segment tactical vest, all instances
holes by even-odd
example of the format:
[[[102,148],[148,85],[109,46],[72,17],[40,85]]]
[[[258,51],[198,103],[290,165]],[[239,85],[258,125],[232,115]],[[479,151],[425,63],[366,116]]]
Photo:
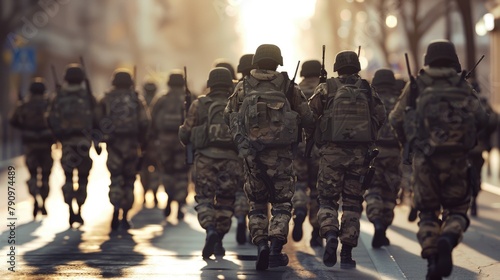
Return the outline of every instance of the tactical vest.
[[[52,129],[58,133],[65,136],[69,136],[77,134],[82,134],[83,131],[92,129],[93,125],[93,107],[91,99],[85,89],[80,88],[75,91],[65,90],[61,90],[57,95],[54,101],[54,107],[55,112],[53,121],[50,124]]]
[[[214,147],[218,148],[236,150],[228,125],[224,121],[223,113],[228,101],[227,99],[217,98],[212,98],[209,96],[201,96],[199,99],[198,116],[202,123],[203,124],[193,127],[191,134],[191,142],[196,150],[209,147]]]
[[[127,89],[116,89],[106,94],[104,99],[105,107],[105,117],[112,121],[113,129],[111,133],[117,135],[137,135],[139,131],[139,115],[138,115],[140,103],[138,96],[133,90]]]
[[[48,128],[47,124],[45,120],[45,114],[47,111],[49,104],[48,98],[36,98],[30,97],[27,102],[24,103],[21,108],[21,122],[23,126],[23,129],[35,131],[40,131]]]
[[[153,108],[156,113],[153,121],[155,130],[161,132],[178,132],[179,127],[182,123],[182,119],[184,111],[183,103],[176,92],[170,92],[159,99],[154,106],[159,108]]]
[[[324,109],[319,125],[320,133],[320,143],[330,142],[337,143],[366,143],[373,142],[375,139],[372,128],[371,117],[371,106],[372,102],[370,93],[365,89],[361,88],[362,84],[362,79],[358,79],[355,84],[342,84],[339,78],[331,78],[327,80],[327,90],[328,92]]]
[[[279,75],[276,79],[269,81],[258,80],[252,76],[245,78],[243,82],[244,96],[242,104],[239,111],[242,116],[243,121],[244,131],[250,142],[255,144],[254,147],[281,147],[289,145],[297,141],[299,119],[298,118],[298,113],[292,110],[289,102],[285,94],[288,82],[284,79],[283,75]]]

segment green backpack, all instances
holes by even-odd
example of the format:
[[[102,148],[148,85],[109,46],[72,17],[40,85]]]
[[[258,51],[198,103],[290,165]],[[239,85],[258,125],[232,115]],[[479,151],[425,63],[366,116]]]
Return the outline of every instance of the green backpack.
[[[387,114],[388,114],[392,111],[396,104],[399,96],[400,91],[393,88],[383,87],[377,87],[377,92],[382,100],[384,104]],[[379,130],[377,139],[377,143],[382,145],[393,146],[398,146],[398,141],[395,134],[392,129],[389,122],[386,121]]]
[[[56,131],[60,132],[65,135],[80,134],[85,130],[89,130],[93,128],[93,117],[92,104],[87,92],[84,88],[77,91],[73,91],[63,90],[57,94],[54,107],[56,110],[56,120],[51,123],[51,127]]]

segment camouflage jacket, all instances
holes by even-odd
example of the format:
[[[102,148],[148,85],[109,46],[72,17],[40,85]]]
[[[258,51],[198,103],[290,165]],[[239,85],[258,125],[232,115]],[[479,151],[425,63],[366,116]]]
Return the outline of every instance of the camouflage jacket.
[[[24,143],[35,142],[43,142],[54,143],[55,139],[45,119],[45,115],[49,108],[50,101],[48,95],[38,95],[30,94],[28,98],[21,101],[15,110],[9,121],[12,126],[22,131],[22,138]],[[38,106],[44,107],[44,112],[27,112],[30,103],[38,103]],[[36,129],[30,124],[32,120],[27,118],[34,118],[36,123],[41,127]]]
[[[319,77],[306,77],[308,78],[304,78],[299,84],[299,86],[302,91],[307,99],[311,98],[316,88],[319,84],[320,82]]]

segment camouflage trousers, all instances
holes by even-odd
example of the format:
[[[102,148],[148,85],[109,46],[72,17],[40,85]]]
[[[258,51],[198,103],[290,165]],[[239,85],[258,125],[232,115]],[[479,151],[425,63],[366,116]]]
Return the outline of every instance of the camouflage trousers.
[[[291,200],[295,191],[295,179],[292,162],[292,154],[289,148],[270,149],[267,149],[245,158],[245,167],[246,181],[244,187],[245,192],[248,198],[250,207],[249,216],[249,227],[252,238],[252,242],[256,244],[263,240],[267,240],[270,238],[276,238],[286,243],[289,230],[289,222],[291,218],[292,205]],[[271,218],[268,217],[268,203],[271,203]]]
[[[169,199],[180,203],[185,204],[188,193],[189,175],[189,166],[185,164],[185,150],[178,139],[177,134],[175,138],[171,138],[171,137],[160,139],[160,143],[158,148],[159,156],[159,168],[162,179],[162,182]]]
[[[248,199],[243,187],[245,183],[245,177],[243,169],[243,160],[240,159],[239,162],[240,167],[239,167],[237,175],[238,179],[237,188],[235,196],[234,209],[234,216],[237,217],[245,217],[248,215],[249,211],[249,204]]]
[[[52,143],[40,143],[36,144],[27,144],[24,146],[25,156],[25,162],[27,167],[30,174],[30,178],[27,182],[29,193],[34,197],[40,195],[43,201],[48,197],[49,191],[49,178],[53,164],[53,159],[51,153],[51,149]],[[41,182],[37,179],[39,173],[41,173]]]
[[[216,159],[205,156],[197,153],[195,161],[195,190],[196,194],[195,199],[197,203],[195,208],[198,215],[198,220],[202,228],[206,229],[211,226],[215,226],[217,233],[224,235],[230,230],[232,217],[234,212],[235,195],[238,187],[239,177],[242,172],[240,163],[236,160]]]
[[[161,181],[161,177],[160,173],[158,169],[158,165],[153,161],[148,158],[145,158],[140,172],[141,183],[143,187],[145,193],[150,190],[155,194],[157,193],[159,186],[162,182]]]
[[[365,190],[360,182],[360,176],[365,175],[368,169],[364,164],[365,159],[368,149],[368,145],[342,146],[330,143],[320,148],[320,157],[318,178],[319,206],[318,218],[320,226],[320,235],[325,239],[327,232],[332,231],[338,233],[339,238],[343,244],[349,245],[355,247],[357,246],[360,228],[360,219],[363,208],[363,195]],[[342,214],[340,227],[338,217],[339,201],[342,196]]]
[[[414,192],[414,203],[416,207],[420,212],[419,229],[417,235],[418,240],[422,248],[421,256],[424,258],[437,253],[437,242],[439,237],[444,234],[451,235],[457,238],[458,242],[462,241],[463,235],[470,222],[467,216],[467,212],[470,204],[471,191],[468,182],[468,166],[467,155],[463,153],[449,153],[427,157],[420,153],[416,153],[413,159],[413,173],[412,180]],[[442,209],[442,223],[439,219],[439,215]]]
[[[66,203],[71,206],[73,199],[76,199],[77,204],[81,206],[85,203],[87,196],[87,188],[89,172],[92,166],[92,160],[89,155],[89,151],[91,144],[89,140],[83,139],[80,141],[67,143],[63,141],[62,144],[62,153],[61,162],[65,175],[66,181],[62,188],[65,202]],[[73,181],[73,173],[76,168],[78,175],[78,187],[75,189]]]
[[[379,147],[380,155],[374,160],[375,174],[369,189],[365,195],[366,205],[366,213],[369,220],[372,223],[377,220],[381,221],[386,228],[392,224],[394,217],[394,210],[402,179],[401,160],[399,148],[387,148]]]
[[[311,158],[306,158],[303,156],[299,156],[294,159],[293,164],[294,170],[297,177],[297,182],[295,188],[295,193],[292,200],[294,211],[300,210],[308,212],[309,223],[315,228],[319,228],[317,214],[319,210],[318,197],[318,192],[316,186],[319,167],[319,153],[316,147],[312,150]],[[303,155],[305,148],[303,145],[299,145],[299,155]]]
[[[107,165],[108,169],[111,174],[111,181],[109,195],[110,203],[117,209],[121,209],[126,211],[132,208],[134,201],[134,183],[136,179],[136,173],[137,175],[136,167],[138,159],[138,144],[136,140],[132,139],[124,139],[118,143],[108,144],[107,148],[108,154]]]

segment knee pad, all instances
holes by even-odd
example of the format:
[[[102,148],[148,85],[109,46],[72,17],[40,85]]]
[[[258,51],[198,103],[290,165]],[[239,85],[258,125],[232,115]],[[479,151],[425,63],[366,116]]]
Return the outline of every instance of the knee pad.
[[[36,177],[33,177],[28,180],[27,181],[28,188],[29,192],[32,196],[36,196],[39,192],[38,186],[37,185],[37,181]]]

